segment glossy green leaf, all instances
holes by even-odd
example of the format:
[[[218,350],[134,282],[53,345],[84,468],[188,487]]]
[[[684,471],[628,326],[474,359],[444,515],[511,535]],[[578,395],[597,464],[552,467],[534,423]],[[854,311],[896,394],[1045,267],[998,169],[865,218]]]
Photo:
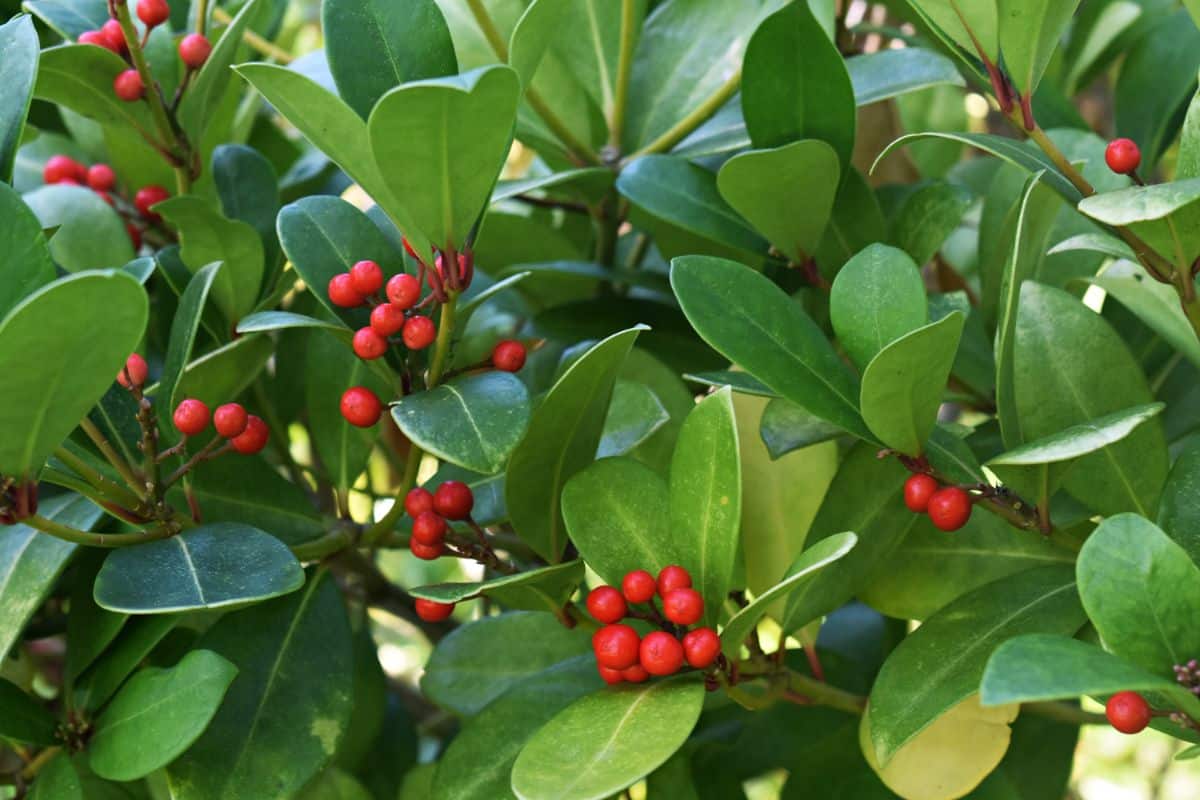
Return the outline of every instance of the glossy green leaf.
[[[121,57],[105,48],[89,45],[67,44],[42,51],[34,92],[35,97],[69,109],[101,124],[121,127],[129,136],[138,135],[130,128],[140,128],[147,131],[155,129],[146,103],[127,103],[117,98],[112,87],[116,75],[130,67]]]
[[[613,397],[606,416],[604,429],[597,451],[597,459],[625,455],[647,440],[670,421],[670,414],[650,388],[644,384],[619,379],[614,387]]]
[[[989,466],[1022,466],[1046,464],[1070,460],[1083,456],[1122,440],[1142,424],[1160,413],[1165,406],[1161,403],[1152,403],[1137,406],[1109,414],[1085,423],[1079,424],[1021,446],[989,460]]]
[[[910,194],[896,213],[892,223],[892,240],[894,244],[909,254],[917,264],[926,264],[934,257],[946,242],[947,238],[959,227],[974,198],[970,191],[959,185],[938,181],[917,188]]]
[[[523,86],[529,86],[552,41],[562,28],[570,3],[559,0],[534,0],[526,9],[514,28],[509,45],[509,64],[517,73]]]
[[[1200,445],[1192,441],[1180,452],[1168,476],[1158,507],[1157,523],[1170,537],[1184,548],[1195,562],[1200,564]]]
[[[837,274],[830,291],[830,318],[839,342],[856,365],[862,370],[888,345],[913,331],[926,325],[929,319],[924,284],[917,264],[902,251],[884,244],[872,244],[850,259]]]
[[[1079,0],[996,0],[998,20],[999,41],[1006,69],[1021,96],[1032,96],[1079,4]]]
[[[75,684],[73,698],[76,707],[89,711],[95,711],[102,707],[117,691],[135,669],[144,662],[165,637],[175,629],[181,618],[176,615],[154,615],[130,618],[114,641],[91,667],[86,670]]]
[[[1200,342],[1182,310],[1178,295],[1172,286],[1160,283],[1148,276],[1143,267],[1130,260],[1116,262],[1088,281],[1104,289],[1107,294],[1134,314],[1193,364],[1200,367]]]
[[[652,682],[611,691],[602,691],[581,698],[556,715],[525,744],[512,769],[512,790],[522,800],[546,800],[569,797],[575,800],[598,800],[609,797],[653,771],[686,741],[700,714],[704,696],[703,684],[689,675],[669,680]]]
[[[1200,198],[1200,177],[1146,186],[1135,186],[1090,196],[1077,204],[1081,213],[1106,224],[1116,226],[1134,226],[1135,231],[1158,246],[1161,251],[1175,257],[1176,247],[1182,247],[1184,258],[1190,261],[1200,254],[1200,211],[1195,204]]]
[[[132,781],[143,777],[168,764],[182,753],[200,736],[215,714],[237,673],[237,668],[219,655],[207,650],[192,650],[174,667],[167,669],[151,668],[140,671],[124,686],[98,719],[88,744],[89,764],[97,775],[113,781]]]
[[[1047,255],[1080,250],[1100,253],[1114,258],[1130,260],[1137,260],[1132,248],[1122,240],[1112,235],[1100,233],[1086,233],[1076,235],[1058,243],[1048,251]]]
[[[21,15],[0,26],[0,48],[6,55],[0,83],[0,182],[9,182],[12,177],[14,159],[21,141],[38,71],[39,45],[37,34],[30,17]]]
[[[95,598],[98,605],[109,610],[137,614],[167,613],[204,608],[211,609],[243,605],[293,592],[304,584],[304,576],[299,564],[286,546],[272,536],[249,526],[232,523],[215,523],[190,529],[170,538],[115,550],[106,560],[95,582]]]
[[[42,286],[54,280],[56,274],[39,220],[25,204],[20,196],[8,184],[0,183],[0,249],[6,254],[4,269],[5,280],[0,283],[0,321],[24,298]]]
[[[352,333],[349,328],[335,323],[297,313],[282,311],[266,311],[254,313],[240,320],[237,329],[239,334],[306,328],[328,331],[349,341]]]
[[[280,208],[279,179],[271,162],[262,154],[250,147],[238,144],[223,144],[214,149],[212,157],[212,172],[224,216],[247,223],[257,231],[264,246],[267,279],[273,278],[273,272],[279,261],[280,251],[276,230],[276,219]]]
[[[409,590],[410,595],[443,603],[454,603],[482,596],[492,598],[507,608],[536,611],[559,612],[570,597],[578,588],[584,576],[583,561],[577,560],[551,566],[533,569],[480,582],[442,583],[415,587]]]
[[[31,800],[84,800],[85,796],[79,777],[67,753],[60,753],[51,760],[41,772],[34,784],[30,796]]]
[[[523,194],[536,192],[540,190],[551,190],[577,194],[583,199],[595,201],[601,199],[605,192],[613,185],[614,177],[612,170],[601,167],[590,167],[577,169],[565,170],[544,175],[513,180],[500,180],[492,193],[491,202],[494,203]]]
[[[872,187],[858,169],[852,169],[843,175],[826,232],[816,253],[817,262],[827,276],[835,275],[838,269],[851,257],[873,243],[885,240],[887,235],[886,225],[880,203]]]
[[[216,116],[216,110],[222,103],[233,76],[231,68],[241,47],[243,34],[249,29],[261,0],[247,0],[213,43],[212,50],[181,99],[177,113],[178,120],[193,141],[200,141],[209,124]]]
[[[23,199],[36,216],[43,229],[57,229],[49,244],[49,250],[55,261],[64,269],[70,272],[118,267],[132,260],[135,254],[123,220],[98,194],[84,187],[65,185],[42,186],[26,194]]]
[[[963,86],[964,80],[950,59],[932,50],[916,47],[906,47],[901,49],[887,49],[846,59],[845,65],[850,77],[856,103],[860,106],[938,85]]]
[[[775,398],[767,405],[762,416],[759,434],[772,459],[777,459],[787,454],[806,447],[841,436],[841,429],[813,415],[804,409],[782,398]]]
[[[301,793],[296,796],[296,800],[371,800],[372,795],[356,777],[336,768],[328,768],[313,782],[307,785]]]
[[[969,3],[958,3],[954,0],[915,0],[912,5],[927,18],[929,22],[961,48],[972,55],[976,54],[975,42],[978,41],[984,52],[994,63],[999,63],[999,24],[996,0],[979,0]]]
[[[50,746],[56,743],[57,720],[49,710],[8,680],[0,679],[0,738],[36,745]]]
[[[98,659],[118,636],[128,620],[128,615],[114,613],[100,608],[93,600],[93,590],[94,578],[108,552],[100,549],[91,549],[80,554],[77,558],[78,579],[72,582],[68,599],[70,612],[67,619],[67,652],[64,678],[66,685],[73,686],[80,674]]]
[[[779,397],[776,393],[756,378],[744,372],[729,370],[689,373],[684,376],[686,380],[717,388],[728,386],[736,393],[772,398]]]
[[[160,416],[165,419],[176,406],[176,389],[191,356],[205,306],[210,292],[222,264],[214,263],[201,268],[194,276],[181,297],[172,323],[166,360],[156,393],[156,403]]]

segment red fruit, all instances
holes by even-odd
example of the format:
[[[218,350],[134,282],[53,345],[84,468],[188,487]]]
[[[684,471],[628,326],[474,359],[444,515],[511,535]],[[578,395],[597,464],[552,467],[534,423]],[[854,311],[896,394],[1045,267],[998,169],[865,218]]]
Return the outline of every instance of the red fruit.
[[[1152,717],[1152,712],[1146,700],[1138,693],[1131,691],[1124,691],[1116,693],[1109,699],[1106,705],[1106,716],[1113,728],[1125,734],[1135,734],[1140,732],[1148,726]]]
[[[414,540],[410,540],[410,550],[414,556],[420,559],[430,561],[435,560],[443,554],[445,549],[444,544],[432,545],[424,545]]]
[[[384,274],[377,263],[369,260],[361,260],[352,266],[349,273],[355,289],[364,295],[371,295],[381,290],[384,284]]]
[[[417,615],[423,620],[429,622],[438,622],[443,621],[451,615],[455,606],[453,603],[442,603],[421,598],[416,598],[414,604]]]
[[[662,631],[656,631],[649,634],[641,641],[639,649],[639,660],[641,665],[650,675],[663,676],[674,674],[681,668],[684,662],[684,651],[680,641],[670,634]]]
[[[414,259],[420,262],[422,259],[414,249],[409,241],[406,237],[402,237],[402,244],[406,252]]]
[[[623,670],[637,663],[639,654],[639,636],[632,627],[622,624],[609,624],[595,632],[592,639],[593,649],[598,663],[612,669]]]
[[[613,685],[621,683],[624,679],[623,675],[624,671],[612,669],[597,663],[598,671],[603,681],[609,685]]]
[[[124,368],[118,374],[116,380],[122,386],[128,389],[135,386],[140,387],[144,385],[148,376],[148,365],[141,355],[134,353],[127,358]]]
[[[112,47],[107,36],[102,31],[96,30],[92,30],[80,34],[77,40],[79,44],[88,44],[102,47],[117,52],[116,48]]]
[[[135,194],[134,204],[138,211],[146,218],[156,222],[161,217],[152,211],[153,206],[169,198],[171,194],[164,187],[157,185],[151,185],[140,188]]]
[[[518,372],[524,366],[526,359],[526,349],[522,343],[512,340],[502,340],[495,345],[492,354],[492,364],[499,370],[512,373]]]
[[[132,102],[140,100],[144,96],[145,87],[141,77],[136,69],[128,69],[119,73],[114,80],[113,85],[115,94],[123,101]]]
[[[118,53],[123,53],[127,51],[127,45],[124,33],[119,22],[114,19],[108,19],[100,29],[101,34],[107,42],[108,49]]]
[[[595,588],[589,593],[586,603],[588,611],[597,621],[607,624],[617,623],[626,616],[627,608],[626,602],[619,591],[612,587],[606,585]]]
[[[208,425],[210,418],[210,411],[206,404],[197,399],[189,398],[182,401],[175,410],[173,416],[174,425],[179,432],[187,436],[194,436],[203,432]]]
[[[355,289],[349,273],[341,273],[333,277],[329,282],[327,289],[328,296],[331,302],[340,307],[347,308],[359,307],[365,303],[365,297]]]
[[[450,519],[461,520],[468,518],[475,502],[470,487],[460,481],[446,481],[439,486],[434,495],[434,508],[440,514]]]
[[[86,169],[68,155],[53,155],[47,160],[43,168],[43,179],[46,184],[55,184],[77,179],[79,172]]]
[[[366,387],[356,386],[348,389],[343,393],[340,403],[340,410],[343,417],[352,425],[363,428],[371,427],[377,423],[382,413],[382,403],[376,394]]]
[[[86,181],[88,186],[98,192],[106,192],[111,190],[115,184],[116,177],[114,172],[111,167],[106,164],[95,164],[88,168],[86,172]]]
[[[251,455],[260,452],[267,444],[269,437],[269,430],[265,422],[259,416],[249,414],[246,429],[239,435],[230,440],[235,450],[242,454]]]
[[[212,45],[206,37],[197,33],[193,33],[186,36],[180,41],[178,49],[181,59],[189,69],[198,69],[204,65],[212,51]]]
[[[692,584],[691,576],[683,567],[676,565],[670,565],[660,571],[657,581],[657,589],[660,596],[665,598],[668,593],[675,589],[682,588],[690,588]]]
[[[141,231],[132,223],[127,223],[126,226],[127,233],[129,237],[134,250],[136,251],[140,251],[142,244],[142,240]]]
[[[1105,155],[1106,163],[1113,172],[1120,174],[1131,174],[1136,171],[1140,164],[1141,158],[1140,151],[1137,144],[1133,140],[1126,138],[1119,138],[1110,142],[1106,148]]]
[[[691,588],[676,588],[663,595],[663,612],[667,619],[676,624],[686,626],[696,623],[703,617],[704,609],[704,602],[700,594]]]
[[[418,350],[423,349],[433,343],[437,334],[437,329],[432,320],[424,316],[415,316],[407,319],[402,332],[402,337],[406,347],[412,350]]]
[[[421,287],[416,278],[406,273],[402,273],[392,277],[387,283],[386,292],[388,300],[402,310],[407,310],[416,304],[420,297]]]
[[[409,491],[406,496],[404,502],[404,506],[407,513],[414,519],[423,513],[433,511],[433,494],[421,487],[416,487]]]
[[[687,663],[694,668],[701,669],[709,667],[716,659],[720,652],[720,639],[714,630],[705,626],[689,632],[683,637],[682,644]]]
[[[929,475],[921,474],[914,474],[907,479],[904,486],[904,501],[908,509],[917,513],[922,513],[927,510],[930,499],[939,488],[938,482]]]
[[[169,6],[166,0],[138,0],[136,11],[138,17],[148,28],[152,28],[164,22],[169,18],[170,12]]]
[[[108,192],[102,191],[97,191],[96,193],[107,205],[113,206],[114,202],[111,196]]]
[[[640,664],[634,664],[634,665],[622,671],[621,671],[622,680],[632,683],[642,683],[649,679],[650,675],[648,671]]]
[[[401,332],[405,322],[404,310],[398,306],[391,303],[382,303],[373,309],[370,316],[370,323],[371,329],[381,336],[386,338]]]
[[[420,513],[414,520],[412,528],[412,540],[424,546],[440,546],[444,541],[448,528],[446,521],[439,515],[430,511]]]
[[[218,407],[213,414],[213,421],[217,434],[224,438],[233,438],[244,432],[248,423],[248,415],[244,407],[236,403],[228,403]]]
[[[374,331],[370,326],[356,331],[352,341],[352,346],[355,353],[359,358],[366,360],[373,360],[381,357],[387,352],[388,346],[387,340]]]
[[[464,254],[459,253],[456,258],[458,265],[458,277],[460,281],[465,281],[467,272],[467,262]],[[443,281],[448,280],[444,267],[444,256],[439,253],[436,258],[435,263],[435,267],[439,275]]]
[[[630,571],[622,580],[622,591],[626,600],[631,603],[646,603],[652,599],[657,588],[654,577],[648,572],[644,570]]]
[[[967,492],[957,487],[946,487],[935,492],[929,500],[927,511],[931,520],[936,527],[944,531],[951,532],[962,528],[970,518],[972,507],[971,499]]]

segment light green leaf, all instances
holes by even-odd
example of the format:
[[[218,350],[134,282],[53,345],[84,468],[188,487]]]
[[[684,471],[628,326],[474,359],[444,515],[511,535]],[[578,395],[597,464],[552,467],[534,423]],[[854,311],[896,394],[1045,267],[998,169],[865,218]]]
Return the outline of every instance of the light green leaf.
[[[597,459],[624,455],[634,450],[670,421],[670,415],[659,399],[647,385],[631,381],[618,380],[614,387],[613,397],[606,416],[604,430],[597,451]]]
[[[44,50],[41,55],[34,92],[35,96],[52,104],[63,106],[87,118],[107,126],[117,126],[130,136],[137,135],[132,129],[153,130],[154,126],[147,103],[127,103],[119,99],[113,91],[113,81],[117,74],[129,68],[129,64],[114,52],[92,45],[65,44]]]
[[[524,87],[528,87],[555,37],[562,29],[565,14],[571,4],[565,0],[534,0],[526,9],[514,28],[509,45],[509,64],[516,72]]]
[[[1073,426],[1006,452],[989,460],[989,466],[1024,466],[1046,464],[1072,460],[1122,440],[1140,425],[1160,413],[1166,407],[1161,403],[1150,403],[1115,412],[1093,420]]]
[[[241,319],[238,324],[237,332],[241,334],[303,328],[319,329],[331,332],[349,342],[353,332],[345,326],[297,313],[282,311],[264,311],[254,313]]]
[[[160,417],[166,419],[176,406],[176,389],[191,355],[209,293],[223,264],[215,263],[201,268],[194,276],[181,296],[172,323],[166,360],[156,393],[156,404]]]
[[[412,596],[444,603],[456,603],[481,596],[492,598],[507,608],[555,613],[560,611],[579,586],[584,576],[584,565],[581,559],[561,564],[528,570],[511,575],[504,575],[481,582],[441,583],[415,587],[408,591]]]
[[[1158,282],[1149,276],[1142,267],[1131,260],[1116,262],[1093,278],[1088,279],[1092,284],[1104,289],[1106,293],[1134,314],[1193,364],[1200,367],[1200,342],[1182,310],[1178,295],[1172,286]]]
[[[135,254],[123,220],[97,193],[84,187],[62,184],[39,187],[23,196],[24,202],[36,216],[43,229],[57,229],[49,242],[49,250],[55,261],[68,272],[119,267],[133,259]]]
[[[54,757],[41,772],[34,784],[29,800],[84,800],[83,788],[78,775],[67,753],[63,752]]]
[[[977,0],[965,3],[958,3],[954,0],[915,0],[912,4],[939,31],[972,56],[976,55],[975,41],[979,42],[984,52],[993,63],[999,63],[999,24],[996,0]]]
[[[848,58],[845,62],[853,88],[856,104],[860,106],[938,85],[964,86],[964,80],[951,60],[932,50],[916,47],[907,47],[900,49],[887,49],[872,53]]]
[[[0,282],[0,321],[4,318],[20,301],[40,287],[54,280],[56,275],[55,268],[42,232],[40,221],[10,185],[0,182],[0,251],[5,253],[4,274],[6,279]]]
[[[244,3],[213,45],[212,51],[182,97],[176,117],[194,143],[201,141],[210,122],[217,116],[216,110],[225,99],[226,91],[233,77],[231,68],[242,45],[243,35],[247,30],[261,0],[250,0]]]
[[[1080,0],[996,0],[999,25],[999,42],[1006,69],[1018,92],[1024,97],[1032,97],[1049,62],[1073,16]]]
[[[21,141],[38,71],[39,53],[39,42],[31,17],[20,15],[0,27],[0,51],[5,53],[5,63],[0,75],[0,161],[0,182],[9,182],[12,178],[14,160]]]
[[[847,261],[835,277],[830,294],[830,318],[840,343],[855,364],[864,370],[876,355],[894,341],[927,324],[929,318],[924,285],[917,264],[901,250],[882,244],[872,244]]]

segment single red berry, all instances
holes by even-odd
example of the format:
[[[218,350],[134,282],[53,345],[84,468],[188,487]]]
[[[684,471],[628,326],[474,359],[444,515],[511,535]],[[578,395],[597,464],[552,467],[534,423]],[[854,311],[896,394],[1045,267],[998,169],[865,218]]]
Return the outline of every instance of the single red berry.
[[[474,505],[473,491],[462,481],[446,481],[439,485],[434,494],[434,507],[438,513],[450,519],[461,520],[468,518]]]
[[[1126,138],[1118,138],[1108,144],[1105,151],[1105,159],[1107,164],[1112,171],[1119,174],[1133,174],[1140,165],[1141,157],[1139,147],[1133,140]]]
[[[354,288],[361,294],[365,296],[373,295],[381,290],[384,284],[384,276],[382,270],[376,262],[368,260],[364,260],[354,263],[349,272]]]
[[[653,598],[657,587],[654,577],[648,572],[644,570],[634,570],[625,575],[622,582],[622,591],[626,600],[631,603],[647,603]]]
[[[686,626],[696,623],[704,616],[704,602],[700,594],[691,588],[677,588],[666,593],[662,598],[664,615],[673,623]]]
[[[408,310],[416,304],[420,297],[421,287],[416,278],[406,273],[400,273],[388,280],[386,288],[386,294],[389,301],[402,310]]]
[[[421,598],[416,598],[414,604],[417,615],[423,620],[429,622],[438,622],[443,621],[451,615],[455,606],[453,603],[442,603]]]
[[[927,512],[934,525],[941,530],[949,532],[955,531],[963,527],[970,518],[972,507],[971,499],[968,493],[957,487],[945,487],[934,493],[930,498],[928,502]]]
[[[210,418],[210,411],[206,404],[197,399],[189,398],[179,403],[173,414],[173,421],[176,428],[180,433],[189,436],[194,436],[203,432],[208,425]]]
[[[180,42],[178,48],[181,59],[187,67],[194,70],[201,68],[210,56],[212,49],[212,45],[206,37],[197,33],[193,33],[184,37]]]
[[[216,409],[213,415],[214,426],[218,435],[224,438],[235,438],[244,432],[248,424],[248,415],[244,407],[237,403],[228,403],[220,406]]]
[[[609,685],[615,685],[621,683],[624,679],[622,670],[615,670],[597,663],[598,671],[603,681]]]
[[[372,311],[370,317],[370,323],[371,329],[384,338],[395,335],[401,331],[405,322],[405,314],[403,309],[393,303],[383,303],[376,306]]]
[[[117,375],[117,382],[122,386],[128,389],[143,386],[147,379],[149,371],[147,363],[141,355],[134,353],[127,358],[125,366]]]
[[[659,572],[657,583],[657,589],[660,596],[665,598],[668,593],[675,589],[682,588],[690,588],[692,584],[691,576],[683,567],[676,565],[669,565]]]
[[[373,360],[381,357],[387,352],[388,346],[387,340],[374,331],[371,327],[365,327],[355,333],[352,340],[352,346],[355,353],[359,358],[366,360]]]
[[[80,34],[77,40],[79,44],[88,44],[102,47],[116,52],[120,52],[117,49],[112,47],[107,36],[101,30],[91,30]]]
[[[624,624],[610,624],[601,628],[593,634],[592,643],[597,662],[612,669],[623,670],[637,663],[639,652],[639,636],[633,628]]]
[[[59,154],[52,156],[47,160],[43,168],[43,179],[46,184],[56,184],[75,179],[81,167],[76,161],[68,156]]]
[[[242,454],[251,455],[258,453],[266,446],[269,438],[269,430],[265,422],[259,416],[249,414],[246,428],[240,435],[230,440],[235,450]]]
[[[519,342],[512,340],[502,340],[495,345],[492,354],[492,364],[499,370],[512,373],[518,372],[524,366],[526,359],[526,348]]]
[[[437,546],[443,543],[448,529],[445,519],[433,512],[427,511],[421,513],[414,519],[412,529],[412,540],[426,546]]]
[[[340,403],[340,410],[343,417],[352,425],[363,428],[371,427],[377,423],[382,413],[382,403],[376,394],[368,388],[360,386],[348,388],[343,394]]]
[[[430,561],[435,560],[444,554],[445,548],[444,543],[435,545],[424,545],[414,540],[409,541],[410,550],[414,556],[420,559]]]
[[[140,100],[144,95],[145,87],[141,77],[136,69],[128,69],[119,73],[114,80],[113,85],[115,94],[123,101],[132,102]]]
[[[930,499],[939,488],[938,482],[931,476],[924,474],[914,474],[907,479],[904,485],[904,501],[908,509],[917,513],[922,513],[927,510]]]
[[[639,661],[649,674],[659,676],[664,676],[673,674],[681,668],[684,662],[684,650],[680,642],[672,635],[663,631],[656,631],[649,634],[641,641],[639,649]]]
[[[402,337],[405,344],[410,350],[418,350],[423,349],[433,343],[437,334],[436,326],[430,318],[423,316],[415,316],[407,319],[402,332]]]
[[[409,491],[406,496],[404,502],[405,509],[409,516],[414,519],[423,513],[433,511],[434,505],[433,494],[421,487],[416,487]]]
[[[153,28],[169,19],[170,9],[166,0],[138,0],[136,11],[138,18],[149,28]]]
[[[336,275],[329,281],[327,289],[328,297],[333,304],[344,308],[354,308],[365,304],[365,297],[354,288],[351,277],[347,272]]]
[[[1106,716],[1113,728],[1125,734],[1136,734],[1148,727],[1152,717],[1151,709],[1147,702],[1139,693],[1131,691],[1123,691],[1115,694],[1109,699],[1106,705]]]
[[[152,211],[153,206],[169,198],[171,194],[164,187],[157,185],[150,185],[141,188],[135,194],[134,205],[142,216],[153,221],[160,219],[159,215]]]
[[[127,223],[126,226],[127,235],[129,236],[132,246],[135,251],[140,251],[142,244],[142,238],[140,229],[136,227],[133,223]]]
[[[402,244],[406,252],[414,259],[420,262],[422,259],[415,250],[407,238],[402,236]]]
[[[107,192],[111,190],[115,184],[116,176],[112,168],[106,164],[95,164],[88,168],[86,174],[86,181],[88,186],[98,192]]]
[[[640,664],[634,664],[634,665],[621,671],[621,675],[624,681],[632,683],[642,683],[649,679],[650,675],[648,671]]]
[[[110,19],[101,26],[100,32],[105,39],[110,50],[119,53],[127,52],[128,49],[124,33],[119,22],[114,19]]]
[[[608,624],[616,623],[625,617],[627,610],[626,602],[619,591],[612,587],[605,585],[591,590],[586,601],[587,608],[592,617],[601,623]]]
[[[709,667],[716,659],[720,652],[720,640],[714,629],[707,627],[701,627],[689,632],[683,637],[682,644],[687,663],[694,668],[701,669]]]

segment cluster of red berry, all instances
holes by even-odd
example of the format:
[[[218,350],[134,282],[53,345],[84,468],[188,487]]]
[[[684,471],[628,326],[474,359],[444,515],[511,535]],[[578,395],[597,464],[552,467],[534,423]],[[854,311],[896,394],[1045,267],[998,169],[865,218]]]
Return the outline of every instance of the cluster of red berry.
[[[451,480],[441,483],[433,493],[419,486],[409,491],[404,500],[404,509],[413,520],[410,550],[417,557],[424,560],[435,560],[445,552],[445,541],[449,528],[447,520],[468,520],[474,505],[474,498],[471,490],[464,482]]]
[[[126,229],[136,251],[141,248],[143,225],[147,223],[157,223],[162,218],[151,210],[154,205],[169,198],[170,194],[164,187],[156,185],[145,186],[136,192],[130,209],[129,201],[116,190],[116,174],[108,164],[100,163],[87,166],[66,155],[56,154],[48,159],[43,168],[43,181],[49,185],[60,184],[86,186],[94,191],[108,204],[118,211],[126,221]]]
[[[397,274],[385,282],[383,271],[375,261],[363,260],[354,264],[348,272],[335,275],[328,284],[328,296],[335,305],[346,308],[355,308],[369,304],[373,305],[369,325],[357,331],[353,338],[353,349],[361,359],[370,360],[382,357],[389,350],[389,338],[399,334],[404,346],[411,350],[421,350],[433,343],[438,332],[432,319],[415,311],[421,292],[421,286],[416,278],[406,273]],[[382,289],[385,297],[378,297]]]
[[[658,618],[658,611],[654,607],[655,594],[661,598],[663,620],[657,619],[661,627],[677,626],[684,629],[700,621],[704,614],[704,599],[692,587],[691,575],[682,566],[672,565],[661,570],[657,579],[646,570],[635,570],[624,576],[620,590],[608,585],[599,586],[589,593],[586,603],[589,613],[604,626],[593,635],[592,643],[600,675],[608,685],[623,682],[641,683],[651,676],[666,676],[676,673],[686,664],[697,669],[706,669],[716,661],[720,653],[720,639],[712,628],[703,626],[688,631],[680,638],[677,631],[658,630],[641,637],[634,628],[621,622],[630,614],[629,604],[649,604],[652,615],[637,614],[635,618]]]
[[[972,510],[972,500],[970,494],[957,486],[941,486],[935,478],[926,474],[914,474],[909,477],[904,486],[904,502],[911,511],[918,513],[927,513],[934,525],[943,531],[952,532],[961,529],[970,518]]]

